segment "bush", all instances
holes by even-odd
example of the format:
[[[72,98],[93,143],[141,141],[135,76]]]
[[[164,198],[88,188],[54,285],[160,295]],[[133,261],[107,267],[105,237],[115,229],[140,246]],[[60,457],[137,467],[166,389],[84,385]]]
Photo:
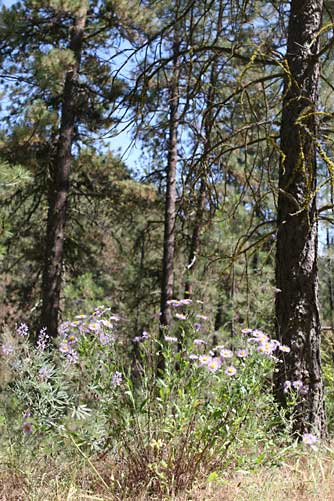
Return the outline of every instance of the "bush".
[[[282,347],[259,330],[244,329],[237,338],[227,339],[217,346],[210,346],[209,335],[205,328],[205,316],[196,312],[196,303],[192,304],[190,300],[172,301],[175,321],[171,329],[155,336],[156,323],[153,319],[150,331],[131,339],[124,335],[120,319],[107,308],[97,307],[91,315],[80,315],[60,326],[59,339],[50,341],[42,329],[36,346],[30,342],[28,328],[23,325],[19,326],[16,335],[2,343],[2,362],[7,368],[7,381],[3,381],[2,417],[3,439],[19,448],[52,450],[54,454],[75,448],[86,458],[112,456],[114,463],[113,482],[109,487],[133,494],[142,490],[160,495],[171,495],[192,485],[200,470],[209,473],[221,468],[237,456],[230,453],[234,449],[239,450],[256,441],[258,450],[253,460],[258,463],[264,461],[275,432],[282,428],[282,421],[273,402],[271,391],[271,380],[277,354]],[[164,371],[160,372],[157,367],[162,357],[164,361]]]

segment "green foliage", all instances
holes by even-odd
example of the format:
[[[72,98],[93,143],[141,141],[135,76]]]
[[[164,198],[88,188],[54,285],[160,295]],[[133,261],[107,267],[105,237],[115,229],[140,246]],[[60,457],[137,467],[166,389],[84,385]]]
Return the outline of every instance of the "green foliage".
[[[254,331],[253,342],[248,342],[244,334],[234,339],[234,351],[218,345],[210,355],[206,339],[196,339],[197,332],[193,326],[198,308],[186,304],[175,309],[173,331],[165,332],[163,343],[154,337],[155,321],[150,327],[150,333],[146,332],[129,341],[119,318],[104,306],[97,307],[91,315],[78,315],[75,320],[63,322],[57,346],[52,349],[44,332],[39,334],[37,345],[31,345],[26,328],[21,325],[14,337],[5,339],[2,345],[2,360],[7,372],[7,379],[2,381],[1,411],[3,432],[2,445],[5,449],[9,440],[14,447],[46,447],[50,441],[59,449],[65,447],[70,451],[74,444],[86,458],[96,453],[106,455],[111,454],[122,466],[122,472],[111,489],[121,489],[130,496],[140,493],[142,488],[155,495],[172,495],[192,485],[200,470],[220,471],[230,462],[236,460],[239,449],[261,441],[264,445],[269,439],[271,444],[284,439],[283,424],[272,398],[270,382],[274,365],[269,351],[266,357],[255,349],[269,340],[261,331]],[[264,446],[260,455],[250,458],[250,465],[274,460],[268,446]],[[165,371],[161,375],[156,368],[161,352],[165,361]]]

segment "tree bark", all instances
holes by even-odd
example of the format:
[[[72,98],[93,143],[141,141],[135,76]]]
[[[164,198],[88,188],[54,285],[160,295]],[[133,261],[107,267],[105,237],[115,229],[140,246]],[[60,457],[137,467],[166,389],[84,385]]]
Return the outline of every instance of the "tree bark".
[[[177,157],[177,136],[179,120],[178,113],[179,94],[178,89],[178,85],[180,73],[179,62],[179,39],[175,31],[173,45],[173,71],[170,86],[169,117],[169,139],[167,169],[167,178],[164,229],[163,267],[161,291],[161,310],[160,325],[163,327],[169,326],[172,318],[171,312],[171,308],[167,301],[173,298],[174,264],[175,240],[176,202],[176,179]]]
[[[49,202],[44,266],[42,284],[42,302],[41,325],[47,328],[48,336],[53,337],[57,336],[62,276],[63,257],[65,234],[66,212],[70,183],[71,153],[76,119],[76,86],[79,74],[84,31],[87,14],[87,5],[84,1],[75,16],[71,34],[69,48],[74,52],[75,62],[70,70],[66,73],[62,100],[60,129],[55,158],[52,168],[49,195]]]
[[[319,59],[317,55],[319,51],[319,32],[322,20],[323,0],[292,0],[288,29],[287,56],[287,72],[285,82],[280,136],[281,142],[281,159],[279,177],[278,218],[276,267],[276,285],[279,290],[276,297],[276,314],[277,336],[282,343],[290,347],[291,351],[282,355],[283,363],[279,364],[275,382],[276,394],[280,403],[286,405],[285,381],[301,380],[308,391],[306,395],[300,399],[295,409],[294,432],[300,434],[311,430],[319,435],[324,434],[325,422],[320,355],[320,324],[318,300],[317,255],[317,240],[318,234],[316,204],[316,153],[315,140],[317,133],[316,107],[318,99],[318,90],[320,71]]]

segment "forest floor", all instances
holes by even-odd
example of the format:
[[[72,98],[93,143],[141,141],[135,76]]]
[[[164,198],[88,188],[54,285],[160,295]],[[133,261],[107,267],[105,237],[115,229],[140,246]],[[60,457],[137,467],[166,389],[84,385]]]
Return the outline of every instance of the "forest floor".
[[[148,500],[165,501],[169,500],[178,501],[297,501],[334,501],[334,463],[333,448],[328,452],[312,451],[290,458],[279,467],[260,467],[254,471],[226,471],[221,477],[217,475],[210,476],[211,481],[198,480],[191,490],[176,496],[150,496],[144,493],[140,495],[112,495],[100,481],[104,478],[107,483],[107,465],[99,477],[95,476],[90,468],[81,470],[77,470],[69,464],[63,465],[64,471],[52,470],[51,465],[31,465],[30,472],[11,468],[2,463],[0,467],[0,501],[144,501]],[[72,480],[68,478],[69,469]]]

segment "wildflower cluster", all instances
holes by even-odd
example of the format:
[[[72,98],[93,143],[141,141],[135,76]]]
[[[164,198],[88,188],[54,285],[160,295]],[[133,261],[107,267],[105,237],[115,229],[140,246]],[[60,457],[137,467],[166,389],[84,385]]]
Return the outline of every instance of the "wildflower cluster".
[[[37,340],[37,347],[41,352],[45,351],[46,348],[49,342],[49,334],[48,336],[47,331],[46,327],[45,327],[40,330]]]
[[[257,350],[260,354],[269,356],[270,357],[274,357],[274,353],[278,351],[284,352],[286,353],[290,352],[290,348],[286,345],[282,345],[278,340],[274,339],[270,339],[263,331],[256,329],[252,330],[250,329],[246,329],[242,331],[242,333],[248,335],[248,343],[255,345]]]
[[[236,365],[244,363],[244,360],[249,356],[250,352],[258,352],[258,353],[274,360],[278,360],[273,355],[276,350],[286,351],[288,347],[281,345],[276,339],[271,339],[263,332],[257,329],[243,329],[242,333],[248,336],[247,342],[248,346],[239,348],[234,351],[222,345],[217,346],[207,354],[199,354],[193,353],[189,355],[189,359],[197,362],[200,367],[205,367],[211,372],[216,372],[220,369],[224,368],[224,373],[228,376],[235,376],[238,371]],[[202,339],[195,339],[193,343],[197,350],[204,346],[208,343]]]
[[[304,381],[298,380],[291,381],[287,379],[284,383],[283,389],[284,393],[290,393],[288,392],[294,391],[300,394],[301,395],[305,395],[308,393],[309,387],[302,382]]]
[[[77,347],[79,340],[85,336],[93,337],[103,346],[112,344],[115,340],[113,332],[115,322],[119,321],[119,316],[110,313],[110,308],[107,308],[103,305],[96,308],[91,315],[77,315],[73,321],[67,321],[62,323],[59,330],[61,341],[59,345],[59,351],[65,355],[66,359],[69,364],[74,364],[78,362],[78,355],[76,347]]]

